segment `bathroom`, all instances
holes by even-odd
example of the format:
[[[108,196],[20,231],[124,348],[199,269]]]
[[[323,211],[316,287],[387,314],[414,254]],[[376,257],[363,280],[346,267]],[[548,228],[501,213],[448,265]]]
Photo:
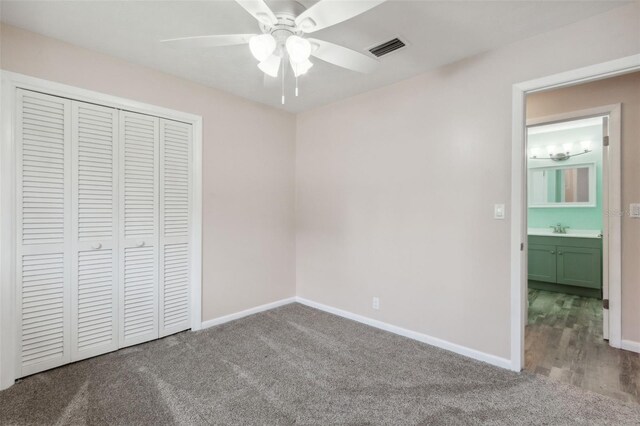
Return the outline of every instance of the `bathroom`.
[[[586,297],[602,300],[603,176],[603,136],[608,117],[597,116],[556,123],[528,126],[528,233],[529,237],[528,254],[529,289]]]

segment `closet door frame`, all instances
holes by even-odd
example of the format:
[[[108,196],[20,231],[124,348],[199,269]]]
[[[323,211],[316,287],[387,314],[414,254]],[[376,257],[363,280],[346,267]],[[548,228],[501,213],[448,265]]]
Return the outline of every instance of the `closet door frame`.
[[[200,116],[75,87],[36,78],[17,73],[0,70],[0,79],[2,90],[0,101],[0,121],[1,125],[0,140],[0,390],[10,387],[19,375],[19,354],[17,320],[16,244],[17,240],[16,193],[17,169],[15,162],[17,153],[16,140],[16,124],[17,89],[24,89],[84,102],[92,103],[127,111],[151,115],[192,125],[191,216],[189,244],[191,248],[190,265],[190,323],[192,331],[200,330],[202,326],[201,311],[202,285],[202,117]]]

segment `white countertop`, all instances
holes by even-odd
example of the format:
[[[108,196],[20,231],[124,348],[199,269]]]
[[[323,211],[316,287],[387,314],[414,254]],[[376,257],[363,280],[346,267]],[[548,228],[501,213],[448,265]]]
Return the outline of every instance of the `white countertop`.
[[[546,236],[576,238],[602,238],[602,231],[598,230],[588,230],[572,229],[570,228],[566,229],[566,234],[554,233],[550,226],[549,228],[528,228],[528,235],[533,236]]]

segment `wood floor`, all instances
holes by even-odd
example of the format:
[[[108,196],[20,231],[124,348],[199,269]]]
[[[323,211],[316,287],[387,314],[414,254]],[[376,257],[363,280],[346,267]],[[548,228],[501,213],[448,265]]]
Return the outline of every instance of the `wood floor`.
[[[529,294],[528,322],[525,335],[525,369],[564,382],[625,401],[634,401],[640,404],[640,354],[612,348],[602,337],[602,319],[601,300],[597,299],[530,289]]]

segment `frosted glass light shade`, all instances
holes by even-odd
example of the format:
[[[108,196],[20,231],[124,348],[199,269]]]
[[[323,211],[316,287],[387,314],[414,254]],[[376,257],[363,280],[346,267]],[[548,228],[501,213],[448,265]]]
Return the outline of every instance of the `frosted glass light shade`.
[[[298,77],[306,73],[313,65],[312,61],[307,60],[301,63],[297,64],[290,60],[290,63],[295,77]]]
[[[278,72],[280,67],[281,58],[275,55],[272,55],[266,59],[258,64],[258,68],[268,75],[274,78],[278,76]]]
[[[274,37],[270,34],[264,34],[252,37],[249,42],[249,46],[252,54],[258,61],[263,62],[272,55],[276,48],[276,41]]]
[[[295,64],[299,64],[307,61],[310,55],[311,51],[311,45],[308,40],[302,38],[298,36],[293,35],[288,37],[286,41],[286,48],[290,58],[291,62]]]
[[[581,146],[583,150],[587,151],[591,149],[591,142],[590,140],[586,140],[581,142]]]

